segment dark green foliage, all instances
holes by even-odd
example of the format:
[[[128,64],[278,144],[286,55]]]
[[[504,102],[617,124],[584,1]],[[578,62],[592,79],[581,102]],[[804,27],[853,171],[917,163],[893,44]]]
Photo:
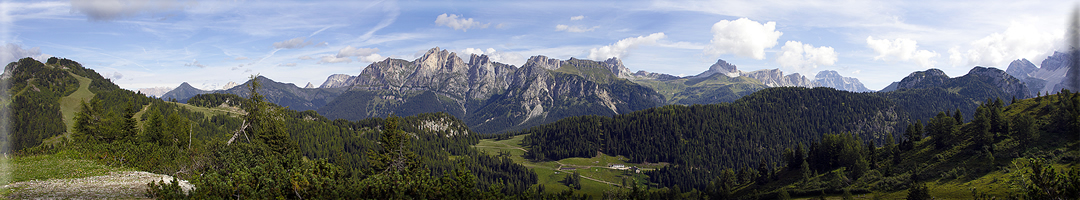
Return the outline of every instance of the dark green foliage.
[[[956,120],[943,112],[939,112],[939,114],[930,120],[927,126],[927,135],[936,138],[935,143],[940,149],[950,145],[955,144],[960,137],[959,127],[956,123]]]
[[[860,177],[869,170],[869,153],[863,145],[863,140],[857,136],[850,134],[825,134],[820,142],[816,142],[811,145],[807,160],[813,170],[822,171],[830,171],[837,168],[846,167],[851,170],[851,177],[856,178]]]
[[[928,200],[933,198],[929,195],[929,190],[925,183],[917,183],[909,189],[908,190],[907,200]]]
[[[4,106],[5,112],[11,113],[10,138],[0,138],[10,141],[10,146],[2,149],[16,151],[39,145],[44,139],[68,132],[62,120],[59,101],[61,97],[69,95],[78,88],[79,82],[61,67],[54,65],[47,65],[28,57],[9,64],[6,68],[11,70],[4,74],[12,77],[4,79],[2,84],[11,86],[9,90],[3,92],[3,99],[12,103],[8,106]]]
[[[580,190],[581,188],[581,175],[576,171],[575,171],[571,174],[567,174],[565,175],[563,180],[559,181],[564,185],[568,187],[572,188],[576,190]]]
[[[889,104],[886,100],[871,95],[839,91],[829,88],[769,88],[732,103],[708,105],[678,106],[666,106],[610,117],[594,116],[570,117],[551,124],[536,127],[523,131],[530,134],[522,142],[529,150],[526,156],[538,160],[556,160],[569,157],[593,157],[598,150],[610,155],[625,155],[633,162],[669,162],[673,164],[672,169],[649,172],[651,179],[665,186],[681,185],[687,188],[703,189],[716,169],[751,167],[763,158],[768,162],[781,161],[782,148],[773,147],[793,146],[799,141],[813,141],[822,138],[821,133],[849,131],[852,123],[870,120],[889,121],[877,115],[889,111],[881,109]],[[870,131],[856,134],[869,136]]]
[[[1044,159],[1032,159],[1026,167],[1028,175],[1024,177],[1021,187],[1023,191],[1022,195],[1026,199],[1072,199],[1080,197],[1080,169],[1075,165],[1068,170],[1059,170],[1054,167]]]
[[[222,105],[239,107],[245,99],[239,96],[234,94],[218,93],[210,93],[208,94],[202,94],[196,95],[187,100],[187,104],[203,107],[213,108]]]

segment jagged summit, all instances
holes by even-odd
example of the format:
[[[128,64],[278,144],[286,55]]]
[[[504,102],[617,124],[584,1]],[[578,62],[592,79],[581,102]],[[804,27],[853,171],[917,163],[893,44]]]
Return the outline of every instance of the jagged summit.
[[[713,74],[719,73],[724,74],[730,77],[736,77],[740,75],[740,72],[735,65],[729,63],[719,58],[716,63],[710,66],[709,70],[697,75],[696,77],[707,77]]]
[[[319,88],[336,88],[345,87],[349,86],[346,84],[352,79],[356,77],[345,74],[332,74],[334,75],[330,75],[327,79]]]
[[[1033,73],[1039,70],[1035,65],[1025,58],[1023,59],[1014,60],[1014,61],[1010,63],[1006,70],[1007,73],[1017,78],[1021,79],[1025,78],[1029,76]]]
[[[870,92],[871,90],[867,89],[857,78],[849,77],[844,77],[839,74],[839,72],[831,70],[826,70],[824,71],[820,71],[815,77],[813,84],[817,87],[829,87],[841,90],[856,92]]]
[[[897,89],[901,89],[916,88],[926,86],[930,86],[941,85],[950,78],[940,69],[933,68],[925,71],[917,71],[910,74],[906,77],[901,80],[897,85]]]

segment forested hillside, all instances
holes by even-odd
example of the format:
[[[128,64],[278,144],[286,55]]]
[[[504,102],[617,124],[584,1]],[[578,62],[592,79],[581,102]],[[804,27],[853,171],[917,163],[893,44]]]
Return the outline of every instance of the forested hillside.
[[[1055,95],[1012,101],[990,100],[977,106],[970,121],[949,109],[940,111],[925,123],[906,123],[895,110],[893,103],[876,95],[841,92],[830,89],[769,88],[732,103],[703,106],[669,106],[609,117],[592,116],[567,118],[558,122],[526,130],[515,134],[528,134],[523,142],[533,160],[558,159],[569,157],[593,157],[597,152],[626,156],[633,162],[672,162],[668,167],[647,172],[650,182],[669,189],[647,194],[683,198],[773,198],[825,196],[872,193],[876,195],[922,199],[934,196],[953,198],[986,198],[992,196],[1031,199],[1074,197],[1080,192],[1080,169],[1078,163],[1080,134],[1080,94],[1065,90]],[[618,195],[644,195],[628,191]]]
[[[118,87],[91,70],[76,68],[78,63],[64,60],[66,65],[44,64],[28,58],[7,68],[18,73],[7,73],[23,83],[15,91],[29,91],[63,96],[79,86],[73,75],[91,79],[92,99],[77,104],[71,140],[60,137],[55,144],[40,145],[40,132],[18,132],[11,135],[16,138],[38,138],[37,143],[19,143],[23,148],[15,149],[20,155],[65,152],[111,165],[131,167],[151,172],[167,174],[190,180],[200,188],[189,195],[207,197],[229,194],[255,198],[284,197],[289,198],[330,197],[391,197],[397,195],[427,195],[434,198],[496,196],[522,193],[537,181],[534,173],[506,158],[493,157],[469,147],[478,141],[478,135],[467,128],[461,121],[446,113],[423,114],[405,117],[373,118],[358,121],[330,120],[311,111],[301,112],[290,110],[268,103],[259,95],[249,98],[228,94],[207,94],[198,96],[191,101],[200,107],[154,99]],[[55,136],[65,132],[57,104],[47,109],[12,107],[19,110],[55,112],[56,116],[48,118],[16,118],[35,120],[55,120],[35,123],[56,126]],[[167,184],[153,195],[164,198],[176,195],[178,189]],[[57,98],[26,99],[44,102],[30,105],[46,105],[59,102]],[[407,167],[384,171],[399,162],[409,163]],[[399,146],[388,146],[387,136],[397,138]],[[257,84],[247,94],[255,94]],[[406,190],[386,189],[410,187]]]
[[[776,148],[810,143],[821,139],[823,133],[837,133],[852,132],[865,138],[874,138],[884,132],[894,131],[901,121],[900,116],[887,100],[870,95],[840,91],[829,88],[814,88],[779,87],[763,90],[731,103],[686,106],[672,105],[644,110],[612,117],[596,116],[570,117],[555,123],[539,126],[523,131],[517,134],[529,134],[522,143],[529,149],[526,155],[538,160],[552,159],[556,160],[569,157],[594,157],[597,152],[628,157],[633,162],[669,162],[677,166],[708,169],[750,167],[762,160],[769,162],[779,162],[782,149]]]

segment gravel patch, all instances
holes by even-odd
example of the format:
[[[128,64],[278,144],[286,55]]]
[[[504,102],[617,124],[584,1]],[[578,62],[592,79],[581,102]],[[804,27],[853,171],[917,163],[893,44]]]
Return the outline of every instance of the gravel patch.
[[[120,172],[113,172],[108,175],[71,179],[34,180],[14,183],[3,186],[12,190],[8,197],[12,199],[128,199],[149,198],[146,192],[148,183],[152,181],[159,181],[164,180],[167,184],[173,180],[171,176],[140,171],[122,171]],[[186,181],[179,180],[181,188],[186,192],[194,187]]]

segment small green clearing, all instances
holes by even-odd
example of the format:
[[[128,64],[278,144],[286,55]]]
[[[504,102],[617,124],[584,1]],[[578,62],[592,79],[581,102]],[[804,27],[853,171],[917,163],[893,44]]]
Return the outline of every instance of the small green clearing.
[[[582,176],[581,189],[576,191],[599,199],[606,191],[619,190],[624,190],[622,186],[624,177],[628,184],[637,182],[644,183],[646,176],[626,170],[620,170],[609,168],[616,164],[628,167],[637,167],[643,170],[649,170],[666,166],[666,164],[648,164],[626,163],[627,158],[620,156],[610,156],[601,153],[592,158],[569,158],[557,161],[534,162],[522,157],[526,151],[521,145],[521,140],[527,135],[520,135],[505,140],[483,139],[474,147],[491,155],[498,155],[502,152],[507,152],[515,162],[534,170],[538,177],[538,185],[543,185],[545,192],[561,192],[569,188],[561,182],[568,175],[576,171]]]

